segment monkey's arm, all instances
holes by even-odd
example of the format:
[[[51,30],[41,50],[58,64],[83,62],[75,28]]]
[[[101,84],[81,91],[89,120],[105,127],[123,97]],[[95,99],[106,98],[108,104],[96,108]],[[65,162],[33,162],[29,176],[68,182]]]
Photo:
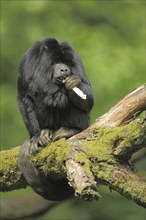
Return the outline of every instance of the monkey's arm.
[[[93,96],[92,91],[90,85],[86,83],[81,81],[81,80],[78,76],[72,75],[68,77],[64,80],[65,87],[67,88],[69,96],[70,101],[79,108],[85,111],[89,112],[91,109],[93,105]],[[73,91],[74,86],[75,87],[77,87],[86,95],[86,99],[83,99]]]
[[[33,104],[30,98],[28,97],[22,98],[18,97],[18,99],[19,107],[24,119],[24,121],[29,132],[31,138],[30,141],[30,154],[34,154],[39,150],[38,146],[45,146],[51,141],[52,137],[52,131],[48,130],[50,129],[45,129],[41,130],[41,129],[38,122],[35,112],[33,108]]]
[[[86,99],[83,99],[73,91],[74,90],[69,91],[69,94],[71,102],[79,108],[87,112],[91,112],[90,111],[93,105],[93,95],[91,89],[89,85],[84,83],[81,83],[79,87],[78,88],[86,95]]]
[[[29,131],[30,137],[34,137],[32,136],[39,134],[41,131],[38,121],[36,117],[35,111],[34,110],[32,101],[30,97],[28,96],[24,97],[18,96],[18,102],[20,110],[23,116],[24,121],[28,131]]]

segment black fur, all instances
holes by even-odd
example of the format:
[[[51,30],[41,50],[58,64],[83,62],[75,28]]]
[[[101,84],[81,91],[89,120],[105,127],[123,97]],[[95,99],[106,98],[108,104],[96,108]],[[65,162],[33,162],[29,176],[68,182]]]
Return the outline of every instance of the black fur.
[[[39,193],[33,180],[34,176],[32,172],[32,179],[29,181],[32,166],[29,166],[29,172],[25,166],[26,161],[32,164],[26,155],[35,154],[38,150],[38,146],[43,146],[49,143],[63,137],[67,138],[83,130],[89,126],[90,112],[93,105],[93,96],[91,87],[88,79],[85,73],[81,60],[72,47],[66,42],[57,40],[53,38],[47,38],[37,42],[26,52],[21,61],[19,66],[18,89],[18,99],[19,107],[23,117],[25,124],[30,135],[30,139],[26,142],[24,144],[20,153],[19,166],[29,184]],[[72,89],[76,86],[81,89],[87,96],[87,100],[81,99]],[[57,191],[56,199],[62,198]],[[45,186],[41,186],[44,191],[46,192]],[[48,199],[54,199],[54,197],[48,196]],[[40,194],[44,196],[45,192]],[[65,79],[65,83],[63,83],[63,79]]]

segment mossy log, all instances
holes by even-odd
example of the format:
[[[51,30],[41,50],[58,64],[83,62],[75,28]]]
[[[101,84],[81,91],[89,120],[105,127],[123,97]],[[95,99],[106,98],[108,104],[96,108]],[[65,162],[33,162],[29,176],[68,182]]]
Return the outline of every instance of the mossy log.
[[[104,184],[115,190],[124,196],[142,206],[146,207],[146,181],[142,175],[135,169],[133,165],[129,164],[129,160],[133,153],[144,147],[146,144],[146,122],[144,114],[144,110],[146,110],[146,85],[143,85],[128,95],[123,99],[108,112],[97,120],[94,124],[84,131],[67,140],[63,139],[52,143],[44,148],[36,155],[32,157],[33,162],[36,164],[44,175],[50,175],[56,182],[63,178],[68,178],[68,182],[75,189],[75,194],[85,200],[99,199],[100,195],[97,188],[97,184]],[[17,165],[20,147],[16,147],[10,150],[0,151],[0,158],[1,162],[0,169],[0,187],[1,191],[10,191],[16,189],[25,188],[27,184]],[[141,117],[137,115],[142,112]]]

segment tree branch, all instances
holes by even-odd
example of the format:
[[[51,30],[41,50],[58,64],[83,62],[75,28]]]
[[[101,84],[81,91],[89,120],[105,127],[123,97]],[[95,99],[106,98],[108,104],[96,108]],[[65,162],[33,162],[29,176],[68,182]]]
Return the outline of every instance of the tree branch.
[[[101,117],[92,125],[84,131],[67,140],[63,139],[52,143],[41,151],[36,155],[32,157],[33,161],[45,175],[49,175],[53,176],[55,181],[67,177],[70,185],[75,189],[75,195],[79,195],[82,199],[87,200],[98,199],[100,196],[96,184],[100,183],[107,185],[129,199],[131,199],[138,204],[145,207],[146,205],[145,179],[130,165],[128,161],[131,157],[132,154],[142,148],[146,143],[146,123],[144,114],[141,116],[144,118],[137,118],[138,113],[144,111],[146,108],[146,85],[143,85],[128,95],[123,99],[108,112]],[[0,187],[1,191],[9,191],[21,188],[25,188],[27,184],[22,174],[18,169],[17,164],[20,147],[15,147],[17,148],[0,152],[1,165],[0,172]]]
[[[98,122],[94,124],[102,127],[102,125],[111,127],[112,126],[119,126],[123,125],[127,123],[137,116],[140,113],[145,110],[146,110],[146,84],[144,85],[143,85],[134,90],[120,101],[112,108],[105,114],[103,116],[96,120]]]

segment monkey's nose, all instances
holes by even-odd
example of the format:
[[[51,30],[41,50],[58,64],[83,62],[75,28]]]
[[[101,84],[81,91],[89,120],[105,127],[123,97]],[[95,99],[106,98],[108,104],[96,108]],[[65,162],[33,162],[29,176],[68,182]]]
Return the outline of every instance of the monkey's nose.
[[[71,71],[69,67],[65,64],[61,63],[57,63],[59,64],[55,64],[54,67],[54,76],[58,78],[63,78],[63,79],[69,76],[70,74],[71,76]]]
[[[69,68],[61,68],[61,70],[60,71],[62,75],[66,76],[66,77],[70,75],[70,71]]]

